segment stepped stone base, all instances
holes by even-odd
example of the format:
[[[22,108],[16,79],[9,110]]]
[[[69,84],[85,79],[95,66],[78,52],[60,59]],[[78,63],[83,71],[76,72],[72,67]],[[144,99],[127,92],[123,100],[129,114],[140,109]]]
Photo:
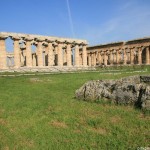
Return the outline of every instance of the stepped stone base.
[[[53,67],[33,67],[29,68],[31,67],[27,67],[13,68],[1,69],[0,72],[57,72],[55,73],[60,72],[69,72],[84,71],[92,71],[96,70],[95,67],[82,67],[84,66],[78,67],[69,67],[65,66],[61,67],[55,66],[51,66]]]

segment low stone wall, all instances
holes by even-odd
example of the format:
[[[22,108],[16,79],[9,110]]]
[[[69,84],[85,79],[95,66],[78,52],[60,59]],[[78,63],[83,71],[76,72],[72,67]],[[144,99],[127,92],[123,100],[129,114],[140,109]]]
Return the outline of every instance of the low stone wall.
[[[105,100],[111,101],[117,104],[132,105],[146,110],[150,110],[150,81],[149,83],[150,76],[133,76],[125,78],[124,78],[117,80],[100,80],[90,81],[86,83],[80,88],[75,92],[75,97],[78,99],[88,101],[94,101],[102,99]]]

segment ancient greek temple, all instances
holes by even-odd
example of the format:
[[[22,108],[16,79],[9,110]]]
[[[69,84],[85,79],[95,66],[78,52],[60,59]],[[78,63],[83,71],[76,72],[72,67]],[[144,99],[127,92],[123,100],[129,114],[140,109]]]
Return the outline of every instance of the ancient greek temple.
[[[150,37],[132,40],[124,42],[123,41],[119,42],[90,46],[87,47],[87,41],[78,39],[64,38],[48,36],[35,35],[29,34],[14,33],[4,32],[0,32],[0,70],[19,69],[26,69],[30,68],[30,70],[36,68],[36,69],[49,68],[81,68],[79,69],[91,68],[103,65],[107,66],[120,65],[150,65]],[[13,42],[13,50],[11,53],[6,47],[6,41],[9,37]],[[33,45],[36,48],[33,51]]]
[[[0,69],[17,68],[36,68],[49,67],[56,66],[61,67],[65,66],[70,67],[86,67],[87,65],[87,51],[86,49],[87,45],[87,41],[85,40],[73,39],[67,38],[63,38],[47,36],[36,35],[28,34],[12,33],[4,32],[0,32]],[[13,41],[13,52],[9,52],[6,48],[6,42],[7,38],[11,38]],[[37,48],[36,49],[35,51],[31,50],[33,45]],[[80,57],[80,53],[82,53],[82,57]]]
[[[88,66],[94,66],[103,65],[107,66],[120,65],[143,65],[141,64],[149,65],[150,63],[150,37],[146,37],[148,38],[144,38],[132,40],[124,42],[120,42],[110,43],[106,44],[98,45],[87,47],[87,58]]]

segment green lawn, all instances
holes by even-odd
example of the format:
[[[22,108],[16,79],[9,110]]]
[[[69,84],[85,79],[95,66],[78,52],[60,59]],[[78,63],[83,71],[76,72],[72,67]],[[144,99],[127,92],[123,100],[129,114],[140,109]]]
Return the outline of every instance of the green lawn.
[[[139,147],[146,147],[150,146],[150,116],[147,114],[143,114],[140,110],[127,106],[118,106],[111,104],[101,103],[103,104],[85,102],[74,99],[74,91],[77,89],[88,80],[99,79],[117,79],[126,76],[137,74],[136,72],[132,73],[112,74],[104,74],[97,72],[91,72],[87,73],[59,74],[30,76],[10,77],[0,77],[0,150],[29,150],[27,149],[35,150],[74,150],[111,149],[109,150],[116,149],[124,150],[131,149],[136,149]],[[147,72],[139,73],[138,74],[149,74],[150,71],[149,67]],[[37,78],[36,82],[33,78]]]

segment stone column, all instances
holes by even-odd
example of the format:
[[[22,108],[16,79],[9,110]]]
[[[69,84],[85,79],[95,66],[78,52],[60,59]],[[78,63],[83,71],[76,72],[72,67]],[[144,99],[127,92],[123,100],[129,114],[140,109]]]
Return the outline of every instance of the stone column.
[[[100,52],[98,52],[98,60],[99,66],[102,62],[102,57]]]
[[[32,54],[31,41],[34,39],[30,38],[26,38],[24,39],[26,42],[26,66],[28,67],[32,67]]]
[[[142,58],[141,53],[142,55],[141,47],[139,47],[138,50],[138,64],[141,65],[142,63]]]
[[[75,48],[75,66],[77,66],[78,68],[79,64],[79,45],[76,45]]]
[[[116,62],[117,66],[119,62],[119,53],[117,49],[116,51]]]
[[[67,65],[68,67],[72,66],[71,59],[71,44],[67,43],[67,50],[66,48],[67,54]]]
[[[127,63],[127,58],[126,49],[124,47],[123,54],[123,64],[126,65]]]
[[[0,69],[4,69],[7,68],[7,57],[6,50],[5,39],[8,37],[6,36],[0,36]]]
[[[132,64],[133,66],[134,62],[134,55],[133,50],[135,49],[130,49],[130,64]]]
[[[149,47],[146,47],[146,64],[149,64],[150,62],[149,63],[150,57]]]
[[[86,45],[83,45],[83,46],[82,50],[83,48],[82,52],[83,62],[83,66],[86,67],[87,65],[87,54]]]
[[[36,66],[36,55],[35,52],[32,56],[32,66]]]
[[[20,38],[18,37],[14,37],[12,38],[14,41],[14,62],[15,68],[19,68],[21,66],[20,53],[20,47],[19,42]]]
[[[67,54],[66,49],[63,49],[63,65],[65,65],[66,67],[67,63]]]
[[[96,52],[94,52],[93,55],[93,66],[96,66]]]
[[[107,65],[107,60],[106,51],[104,51],[104,65],[108,66]]]
[[[110,50],[110,65],[113,65],[113,57],[112,50]]]
[[[48,51],[47,49],[48,53],[48,66],[53,66],[54,64],[54,55],[52,43],[54,41],[48,40],[47,39],[48,45]]]
[[[88,57],[88,66],[91,66],[91,54],[89,52]]]
[[[62,67],[63,65],[63,58],[62,47],[63,47],[62,43],[58,43],[58,66]]]
[[[37,52],[38,62],[37,60],[38,63],[38,67],[43,67],[43,54],[42,41],[45,41],[42,39],[36,39],[37,43],[38,41],[37,46]]]

